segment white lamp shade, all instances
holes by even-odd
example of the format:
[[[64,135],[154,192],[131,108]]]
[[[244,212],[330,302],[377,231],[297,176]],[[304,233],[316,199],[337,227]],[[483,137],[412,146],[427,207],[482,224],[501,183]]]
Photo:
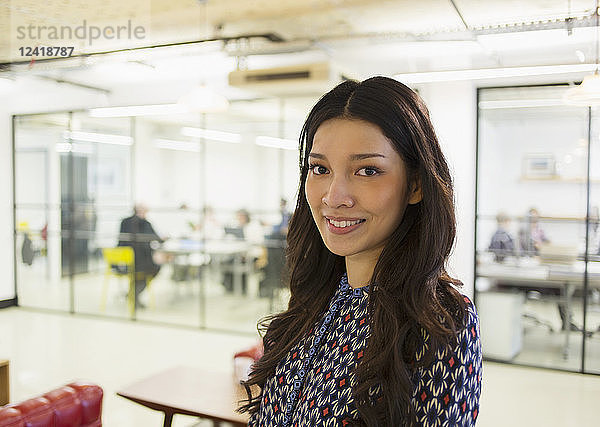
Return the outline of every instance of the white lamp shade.
[[[203,85],[196,87],[186,94],[181,97],[178,101],[178,103],[184,106],[189,112],[222,112],[227,110],[229,106],[228,100],[222,95]]]
[[[600,74],[596,73],[586,76],[580,85],[568,89],[564,95],[563,99],[566,104],[581,106],[591,106],[600,105]]]

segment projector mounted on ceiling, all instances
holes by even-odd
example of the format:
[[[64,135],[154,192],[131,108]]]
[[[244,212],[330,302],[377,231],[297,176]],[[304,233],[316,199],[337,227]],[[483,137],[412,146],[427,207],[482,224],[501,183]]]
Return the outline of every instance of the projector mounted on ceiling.
[[[321,94],[329,90],[341,81],[349,79],[329,63],[323,62],[265,69],[243,70],[237,70],[229,73],[229,86],[256,92],[277,95],[296,94]]]

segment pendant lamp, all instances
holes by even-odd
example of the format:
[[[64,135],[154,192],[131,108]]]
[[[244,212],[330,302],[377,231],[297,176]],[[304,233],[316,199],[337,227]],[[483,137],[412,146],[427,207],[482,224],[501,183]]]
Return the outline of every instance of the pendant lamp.
[[[229,103],[226,97],[216,92],[205,85],[199,85],[184,95],[178,100],[178,104],[182,105],[187,111],[192,112],[209,113],[222,112],[227,110],[229,106]]]
[[[591,106],[600,105],[600,89],[599,56],[599,9],[599,1],[596,0],[595,13],[595,27],[596,31],[595,46],[595,59],[596,68],[593,74],[586,76],[580,85],[574,87],[567,90],[563,96],[563,100],[567,105],[586,106]]]

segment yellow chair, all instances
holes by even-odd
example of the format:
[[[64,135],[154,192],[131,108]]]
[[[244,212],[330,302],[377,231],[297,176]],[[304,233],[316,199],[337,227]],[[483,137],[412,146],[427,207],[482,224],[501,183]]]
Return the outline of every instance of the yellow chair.
[[[129,281],[129,290],[127,300],[129,311],[133,317],[135,302],[135,279],[136,275],[135,266],[135,257],[133,248],[126,246],[121,246],[113,248],[102,248],[103,257],[106,264],[100,310],[104,311],[106,307],[106,303],[109,281],[111,277],[121,278],[126,276]],[[154,307],[154,296],[150,286],[150,281],[147,282],[147,287],[150,292],[151,301],[150,302],[151,307]],[[121,273],[112,268],[115,266],[125,267],[126,273]],[[143,276],[145,273],[139,271],[138,276]]]
[[[133,314],[135,301],[135,261],[133,248],[126,246],[111,248],[102,248],[103,257],[106,264],[100,310],[104,311],[106,307],[106,302],[110,277],[127,277],[129,281],[128,304],[130,314]],[[126,273],[121,273],[112,268],[118,266],[126,268]]]

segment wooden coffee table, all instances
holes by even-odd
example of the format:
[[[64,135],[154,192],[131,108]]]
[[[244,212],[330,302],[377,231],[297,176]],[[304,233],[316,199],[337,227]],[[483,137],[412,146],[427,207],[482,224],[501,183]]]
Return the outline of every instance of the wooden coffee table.
[[[193,416],[213,420],[214,425],[218,426],[222,422],[228,422],[236,426],[246,426],[248,421],[248,415],[235,412],[240,400],[246,398],[246,394],[242,386],[236,383],[233,375],[221,374],[198,368],[186,367],[176,367],[148,377],[128,386],[117,392],[118,395],[150,408],[164,413],[164,427],[171,426],[173,415],[178,414]]]
[[[10,392],[9,381],[9,360],[0,359],[0,406],[7,405],[10,401],[10,395],[9,390]]]

